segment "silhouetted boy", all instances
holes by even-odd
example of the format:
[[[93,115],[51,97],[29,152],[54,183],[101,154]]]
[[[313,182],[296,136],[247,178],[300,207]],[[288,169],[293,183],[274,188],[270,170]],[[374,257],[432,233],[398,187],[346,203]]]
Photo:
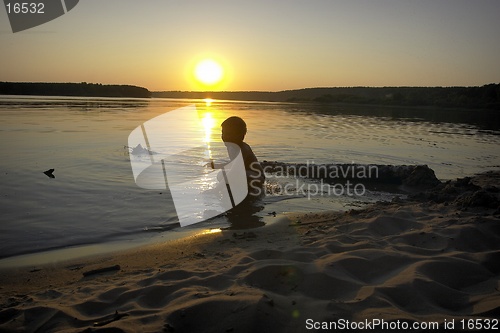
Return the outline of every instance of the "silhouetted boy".
[[[243,141],[247,131],[246,124],[242,118],[234,116],[228,118],[221,124],[222,130],[222,135],[221,137],[223,141],[236,144],[240,149],[243,159],[246,172],[249,196],[260,197],[264,195],[264,185],[265,177],[264,172],[254,153],[249,145]],[[232,150],[228,145],[228,151],[230,159],[233,160],[239,152]]]

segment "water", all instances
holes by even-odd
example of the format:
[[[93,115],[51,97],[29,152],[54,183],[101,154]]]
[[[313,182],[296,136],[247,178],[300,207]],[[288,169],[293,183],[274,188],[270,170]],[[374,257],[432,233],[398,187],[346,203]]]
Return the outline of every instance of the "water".
[[[100,244],[116,240],[137,240],[163,230],[163,234],[179,232],[177,216],[169,190],[147,190],[136,186],[132,172],[127,139],[131,131],[150,119],[169,111],[195,103],[201,115],[211,114],[205,137],[192,139],[212,143],[212,148],[220,142],[219,124],[230,115],[240,115],[248,124],[247,140],[260,160],[302,163],[337,163],[426,164],[435,170],[437,177],[443,180],[466,176],[500,166],[500,119],[497,112],[452,110],[391,108],[363,106],[322,106],[276,103],[217,101],[208,104],[203,101],[156,99],[125,99],[1,96],[0,101],[0,152],[3,158],[0,163],[0,258],[85,244]],[[269,196],[263,215],[270,211],[321,209],[334,209],[353,204],[351,199],[333,197],[298,201],[293,204]],[[202,170],[204,161],[195,149],[192,154],[176,155],[184,165]],[[227,219],[219,218],[204,223],[201,227],[228,227]],[[384,197],[385,193],[370,193],[367,198],[356,198],[361,202]],[[43,171],[55,168],[53,179],[46,176]],[[269,183],[275,185],[288,180],[270,179]],[[212,158],[219,158],[217,150],[213,148]]]

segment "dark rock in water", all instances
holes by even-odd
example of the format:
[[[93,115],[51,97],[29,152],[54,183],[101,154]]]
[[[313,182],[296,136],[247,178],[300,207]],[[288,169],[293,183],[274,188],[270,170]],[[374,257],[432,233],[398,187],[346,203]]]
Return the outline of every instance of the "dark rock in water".
[[[49,170],[42,172],[50,178],[55,178],[55,174],[54,176],[53,173],[55,169],[49,169]]]
[[[352,164],[293,164],[278,162],[273,162],[263,161],[261,164],[265,172],[279,176],[298,177],[310,179],[321,179],[328,182],[346,181],[347,180],[359,183],[370,183],[404,185],[408,187],[417,187],[421,189],[434,187],[442,183],[436,177],[434,171],[426,165],[402,165],[398,166],[392,165]]]
[[[441,182],[437,179],[433,170],[426,165],[416,165],[410,173],[410,174],[403,178],[403,184],[407,186],[418,187],[433,187],[439,185]]]

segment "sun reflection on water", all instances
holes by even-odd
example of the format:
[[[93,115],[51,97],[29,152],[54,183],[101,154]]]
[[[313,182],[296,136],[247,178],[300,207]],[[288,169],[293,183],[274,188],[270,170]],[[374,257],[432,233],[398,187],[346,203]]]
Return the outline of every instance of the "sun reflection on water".
[[[212,129],[213,129],[215,125],[215,121],[213,117],[211,112],[207,112],[201,120],[203,126],[205,131],[205,135],[204,142],[209,143],[211,142]]]
[[[207,107],[210,107],[214,101],[214,100],[210,98],[206,98],[205,100],[204,98],[204,101]]]

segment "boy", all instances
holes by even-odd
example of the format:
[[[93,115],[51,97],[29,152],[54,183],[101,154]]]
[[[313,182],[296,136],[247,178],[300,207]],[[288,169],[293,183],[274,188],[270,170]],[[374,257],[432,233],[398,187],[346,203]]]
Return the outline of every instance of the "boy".
[[[237,144],[241,151],[246,172],[249,196],[256,197],[260,197],[264,195],[264,185],[265,177],[264,172],[254,153],[249,145],[243,141],[247,131],[246,124],[242,118],[234,116],[228,118],[221,124],[222,130],[222,137],[221,135],[222,141]],[[238,151],[234,151],[227,146],[230,159],[234,159],[239,152]]]

